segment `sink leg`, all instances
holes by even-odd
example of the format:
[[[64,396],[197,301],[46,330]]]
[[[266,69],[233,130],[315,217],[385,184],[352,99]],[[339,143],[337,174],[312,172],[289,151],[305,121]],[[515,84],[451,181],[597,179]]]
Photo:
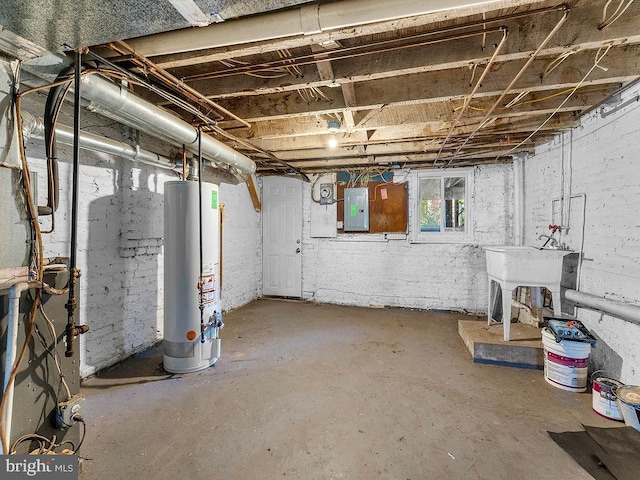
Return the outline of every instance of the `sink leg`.
[[[491,325],[493,318],[492,320],[493,300],[493,280],[489,279],[488,280],[488,306],[487,319],[488,325]]]
[[[503,318],[503,335],[504,341],[509,341],[510,337],[511,310],[513,290],[502,289],[502,296]]]
[[[552,290],[552,298],[554,313],[554,317],[559,318],[561,318],[562,313],[561,308],[561,294],[559,289],[557,290]]]

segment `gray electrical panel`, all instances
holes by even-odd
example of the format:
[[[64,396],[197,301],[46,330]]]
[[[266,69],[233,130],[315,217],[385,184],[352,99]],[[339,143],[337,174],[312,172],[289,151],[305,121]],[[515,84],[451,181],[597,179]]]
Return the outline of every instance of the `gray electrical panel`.
[[[368,188],[344,188],[344,231],[347,232],[351,231],[356,232],[365,232],[369,231],[369,213]]]

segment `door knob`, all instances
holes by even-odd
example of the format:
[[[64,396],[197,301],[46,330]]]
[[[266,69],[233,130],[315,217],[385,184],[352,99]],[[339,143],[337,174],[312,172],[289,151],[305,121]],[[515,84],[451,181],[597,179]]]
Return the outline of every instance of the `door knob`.
[[[299,249],[298,247],[296,250],[296,253],[300,253],[301,251],[300,247]]]

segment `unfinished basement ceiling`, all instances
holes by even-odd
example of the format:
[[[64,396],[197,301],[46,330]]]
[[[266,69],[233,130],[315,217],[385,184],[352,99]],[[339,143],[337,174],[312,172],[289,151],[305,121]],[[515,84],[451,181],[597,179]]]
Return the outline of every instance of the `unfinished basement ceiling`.
[[[192,27],[188,21],[173,4],[194,2],[206,18],[212,23],[284,8],[309,2],[311,0],[194,0],[104,0],[62,1],[40,0],[3,0],[0,12],[0,26],[52,52],[60,52],[85,46],[98,44],[121,39]]]
[[[200,28],[185,28],[183,17],[156,24],[151,2],[138,2],[132,14],[145,30],[134,28],[115,15],[112,42],[124,39],[126,44],[105,44],[106,31],[98,29],[91,49],[115,64],[160,85],[158,71],[166,70],[177,82],[183,95],[185,85],[205,95],[209,102],[194,103],[200,114],[176,107],[157,94],[135,87],[136,93],[195,124],[256,161],[259,173],[321,172],[370,167],[452,167],[511,160],[513,155],[530,151],[559,132],[578,126],[580,116],[640,75],[640,1],[618,0],[552,2],[528,0],[431,2],[340,0],[330,2],[260,1],[196,2],[206,12],[220,11],[225,21]],[[464,7],[399,18],[398,12],[441,7],[445,4]],[[336,149],[326,146],[332,134],[338,142]],[[135,34],[163,31],[174,31],[133,38]],[[287,30],[285,19],[300,29]]]

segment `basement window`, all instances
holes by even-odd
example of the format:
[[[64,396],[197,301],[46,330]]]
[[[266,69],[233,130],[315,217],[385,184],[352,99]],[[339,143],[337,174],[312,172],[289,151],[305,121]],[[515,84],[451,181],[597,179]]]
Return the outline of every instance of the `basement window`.
[[[469,228],[470,216],[468,194],[472,170],[468,169],[457,169],[450,172],[420,172],[416,173],[417,197],[413,222],[413,239],[417,241],[436,242],[461,241],[470,240]]]

